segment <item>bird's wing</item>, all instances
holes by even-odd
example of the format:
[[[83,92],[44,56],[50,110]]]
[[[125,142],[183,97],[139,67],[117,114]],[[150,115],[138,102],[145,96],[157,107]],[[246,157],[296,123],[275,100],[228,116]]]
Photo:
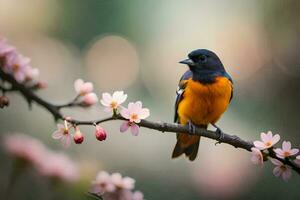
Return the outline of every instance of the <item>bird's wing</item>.
[[[233,81],[230,75],[226,72],[222,75],[227,78],[228,78],[228,79],[231,83],[231,93],[230,102],[232,100],[233,96],[233,89],[234,91],[233,86]]]
[[[179,82],[178,88],[176,92],[176,96],[175,109],[174,122],[179,122],[179,117],[177,112],[178,106],[183,97],[184,92],[187,82],[188,79],[192,78],[192,72],[189,70],[185,72],[181,78]]]

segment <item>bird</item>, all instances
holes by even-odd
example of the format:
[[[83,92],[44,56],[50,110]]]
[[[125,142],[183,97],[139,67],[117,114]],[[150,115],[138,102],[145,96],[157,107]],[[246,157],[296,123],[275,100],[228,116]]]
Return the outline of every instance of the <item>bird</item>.
[[[216,128],[216,132],[220,134],[220,138],[224,136],[223,131],[215,123],[220,119],[221,115],[225,112],[233,97],[233,81],[230,75],[226,71],[219,57],[212,51],[205,49],[198,49],[188,53],[188,58],[179,62],[181,64],[188,65],[188,70],[181,76],[176,94],[174,122],[183,125],[188,125],[190,132],[194,132],[196,127],[207,129],[208,125],[210,124]],[[176,158],[183,154],[184,154],[192,161],[196,159],[198,152],[200,136],[193,135],[185,133],[177,133],[177,142],[172,154],[172,158]]]

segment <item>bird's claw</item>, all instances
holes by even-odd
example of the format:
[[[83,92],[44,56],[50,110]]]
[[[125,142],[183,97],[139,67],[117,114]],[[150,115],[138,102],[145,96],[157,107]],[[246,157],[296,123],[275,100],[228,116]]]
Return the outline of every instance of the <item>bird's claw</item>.
[[[219,134],[219,138],[217,139],[221,140],[224,139],[224,132],[219,128],[217,128],[216,133]],[[220,143],[222,142],[217,142]]]
[[[216,128],[216,132],[219,136],[218,140],[223,140],[224,138],[224,133],[217,125],[213,124],[212,125]],[[214,144],[216,145],[222,143],[219,141]]]
[[[190,133],[195,134],[196,132],[196,125],[195,125],[189,120],[188,124],[189,130]]]

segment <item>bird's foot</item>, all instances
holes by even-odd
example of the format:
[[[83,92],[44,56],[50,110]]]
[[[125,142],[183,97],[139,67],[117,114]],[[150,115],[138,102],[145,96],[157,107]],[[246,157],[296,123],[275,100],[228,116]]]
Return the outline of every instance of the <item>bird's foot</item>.
[[[196,125],[194,124],[189,120],[188,122],[189,132],[193,134],[197,133],[196,132]]]
[[[217,125],[213,124],[212,125],[216,128],[216,132],[219,136],[218,140],[223,140],[224,138],[224,133]],[[215,143],[215,145],[218,144],[222,143],[220,142],[222,141],[219,141]]]

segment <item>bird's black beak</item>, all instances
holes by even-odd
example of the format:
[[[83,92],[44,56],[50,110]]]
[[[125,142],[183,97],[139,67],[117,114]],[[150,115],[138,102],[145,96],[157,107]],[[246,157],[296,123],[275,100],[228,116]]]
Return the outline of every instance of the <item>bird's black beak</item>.
[[[189,65],[187,66],[195,66],[195,65],[194,61],[188,58],[188,59],[183,60],[178,63]]]

